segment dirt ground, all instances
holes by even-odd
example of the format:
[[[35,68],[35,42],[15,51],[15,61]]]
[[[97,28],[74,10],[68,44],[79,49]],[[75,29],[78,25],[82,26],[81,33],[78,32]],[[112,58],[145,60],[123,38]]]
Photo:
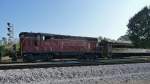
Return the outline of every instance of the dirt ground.
[[[137,64],[128,64],[110,65],[106,65],[92,66],[66,67],[60,67],[44,68],[26,69],[22,69],[4,70],[0,70],[0,84],[150,84],[150,63],[139,63]]]

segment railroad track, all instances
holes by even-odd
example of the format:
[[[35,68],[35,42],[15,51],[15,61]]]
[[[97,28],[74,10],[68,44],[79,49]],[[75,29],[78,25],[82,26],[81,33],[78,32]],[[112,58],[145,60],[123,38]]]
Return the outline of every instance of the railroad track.
[[[76,61],[68,61],[70,60],[64,61],[60,61],[50,62],[46,62],[30,63],[20,63],[4,64],[0,64],[0,70],[16,69],[23,69],[38,68],[42,68],[57,67],[64,67],[79,66],[90,66],[105,65],[109,65],[118,64],[122,64],[137,63],[148,63],[150,62],[150,58],[141,58],[135,57],[137,58],[132,58],[128,59],[130,58],[122,59],[106,59],[108,60],[104,59],[92,61],[80,61],[82,60]]]
[[[34,68],[41,68],[56,67],[63,67],[78,66],[85,66],[94,65],[98,65],[98,63],[94,62],[85,62],[87,63],[75,62],[70,61],[66,62],[47,62],[33,63],[21,63],[7,64],[0,64],[0,70],[13,69],[19,69]]]

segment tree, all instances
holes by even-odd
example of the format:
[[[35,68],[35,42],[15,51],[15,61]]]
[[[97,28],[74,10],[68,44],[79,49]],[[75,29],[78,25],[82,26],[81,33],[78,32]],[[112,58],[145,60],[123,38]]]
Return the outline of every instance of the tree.
[[[127,33],[129,37],[132,42],[136,47],[145,48],[150,48],[150,9],[148,7],[144,7],[141,11],[134,15],[129,21],[128,26],[127,24],[128,28],[128,33]]]

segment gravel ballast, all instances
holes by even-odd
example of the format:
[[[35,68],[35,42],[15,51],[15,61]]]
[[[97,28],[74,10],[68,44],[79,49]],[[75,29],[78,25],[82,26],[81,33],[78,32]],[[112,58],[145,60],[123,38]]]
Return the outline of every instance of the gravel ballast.
[[[4,70],[0,70],[0,84],[150,84],[150,63],[140,63],[136,64],[126,64],[112,65],[108,65],[90,66],[84,66],[76,67],[78,66],[72,67],[60,67],[44,68],[26,69],[22,69]]]

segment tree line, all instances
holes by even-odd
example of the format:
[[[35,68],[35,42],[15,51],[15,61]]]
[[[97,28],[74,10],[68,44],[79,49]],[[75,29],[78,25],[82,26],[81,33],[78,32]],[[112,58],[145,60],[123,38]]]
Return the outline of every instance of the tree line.
[[[119,39],[123,39],[132,41],[132,43],[136,46],[134,47],[141,48],[150,48],[150,8],[148,8],[147,6],[145,7],[137,13],[130,19],[128,24],[127,25],[128,29],[126,35],[120,37]]]

